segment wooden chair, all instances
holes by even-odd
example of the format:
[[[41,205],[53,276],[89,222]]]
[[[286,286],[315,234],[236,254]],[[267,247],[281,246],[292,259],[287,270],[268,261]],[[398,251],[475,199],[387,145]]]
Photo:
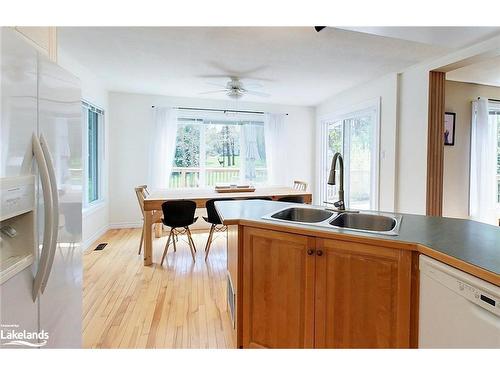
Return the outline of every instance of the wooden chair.
[[[146,197],[150,195],[150,193],[148,189],[147,185],[139,185],[138,188],[142,188],[144,193],[144,197]]]
[[[306,182],[298,180],[295,180],[293,184],[293,189],[301,191],[306,191],[307,189],[308,184]]]
[[[146,185],[140,185],[135,187],[135,191],[141,211],[142,215],[143,222],[142,229],[140,244],[138,253],[140,256],[144,240],[145,227],[144,208],[144,200],[149,194],[149,192]],[[157,224],[158,223],[162,224],[162,212],[158,211],[153,211],[153,223]]]

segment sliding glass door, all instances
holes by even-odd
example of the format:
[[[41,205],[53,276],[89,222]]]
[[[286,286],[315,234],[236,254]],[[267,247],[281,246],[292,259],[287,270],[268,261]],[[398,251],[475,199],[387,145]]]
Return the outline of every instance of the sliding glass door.
[[[498,211],[497,215],[500,219],[500,102],[495,102],[491,101],[489,104],[489,118],[490,126],[497,130],[495,131],[496,137],[496,195],[496,200]]]
[[[321,202],[325,201],[334,202],[338,200],[338,184],[333,186],[326,184],[333,156],[336,152],[340,152],[344,159],[344,192],[346,206],[353,209],[370,210],[378,209],[378,169],[379,159],[378,154],[379,144],[379,114],[378,105],[372,105],[362,110],[335,116],[321,122],[322,147],[320,149],[320,187],[319,191]]]

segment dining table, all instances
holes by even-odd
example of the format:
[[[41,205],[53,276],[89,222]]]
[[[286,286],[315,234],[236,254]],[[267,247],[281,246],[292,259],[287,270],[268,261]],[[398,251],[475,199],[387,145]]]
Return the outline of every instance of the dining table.
[[[273,200],[278,200],[283,197],[288,196],[302,196],[305,204],[311,204],[312,200],[312,193],[307,191],[298,190],[291,187],[281,186],[270,186],[266,187],[256,187],[254,191],[230,192],[218,192],[213,188],[193,188],[153,190],[144,200],[144,266],[152,265],[153,261],[152,257],[153,249],[153,215],[154,211],[161,211],[163,203],[167,201],[180,200],[191,200],[195,202],[197,208],[205,208],[205,205],[208,200],[222,198],[245,199],[271,198]],[[156,236],[159,237],[161,232],[161,226]]]

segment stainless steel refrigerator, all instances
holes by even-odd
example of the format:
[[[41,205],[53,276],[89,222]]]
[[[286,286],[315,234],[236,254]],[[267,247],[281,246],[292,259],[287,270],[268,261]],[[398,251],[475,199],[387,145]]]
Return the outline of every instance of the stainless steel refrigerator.
[[[81,254],[82,212],[82,148],[81,93],[79,80],[57,65],[48,60],[11,28],[1,28],[1,88],[0,113],[1,144],[0,183],[1,187],[0,226],[0,348],[16,347],[81,348],[82,304],[82,263]]]

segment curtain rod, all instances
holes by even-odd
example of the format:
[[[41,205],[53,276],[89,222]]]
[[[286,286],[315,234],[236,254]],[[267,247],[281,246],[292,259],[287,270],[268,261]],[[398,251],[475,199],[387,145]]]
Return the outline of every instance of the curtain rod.
[[[495,99],[490,98],[486,99],[489,101],[500,102],[500,100],[499,99]],[[481,97],[478,97],[479,100]]]
[[[259,111],[255,111],[235,110],[230,110],[216,109],[202,108],[182,107],[174,107],[175,109],[184,110],[205,111],[221,112],[226,113],[235,113],[256,114],[265,114],[265,112]],[[155,108],[154,104],[151,108]],[[283,114],[288,116],[288,113]]]

